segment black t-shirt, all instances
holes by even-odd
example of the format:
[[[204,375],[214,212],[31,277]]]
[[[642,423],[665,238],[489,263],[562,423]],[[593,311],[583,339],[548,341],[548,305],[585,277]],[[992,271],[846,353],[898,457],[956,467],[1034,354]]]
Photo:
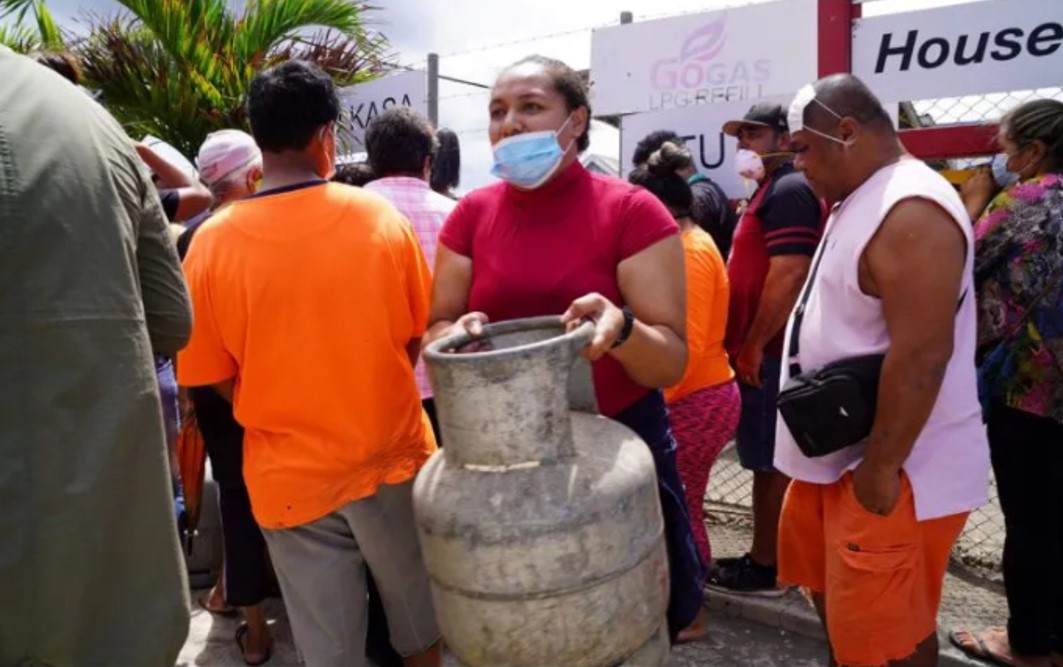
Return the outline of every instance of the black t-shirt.
[[[173,222],[176,217],[180,200],[180,195],[178,190],[172,189],[167,189],[159,192],[161,202],[164,213],[169,221]]]
[[[736,357],[745,342],[758,310],[772,257],[788,255],[813,256],[816,251],[827,213],[825,204],[818,199],[809,186],[803,174],[794,170],[792,164],[785,164],[777,169],[766,182],[757,189],[736,230],[728,270],[731,292],[726,341],[728,352]],[[765,346],[765,354],[776,359],[782,358],[784,330]]]
[[[693,176],[690,182],[693,197],[693,217],[697,224],[713,238],[724,260],[728,258],[738,218],[723,190],[718,184],[701,174]]]
[[[179,257],[183,261],[188,251],[188,249],[194,235],[203,222],[210,218],[212,212],[207,211],[194,218],[185,225],[185,231],[181,233],[177,240],[176,245]]]
[[[826,206],[812,191],[803,173],[794,170],[790,163],[780,168],[765,187],[766,191],[755,213],[761,222],[765,248],[769,257],[794,254],[812,257],[816,253],[826,216]]]

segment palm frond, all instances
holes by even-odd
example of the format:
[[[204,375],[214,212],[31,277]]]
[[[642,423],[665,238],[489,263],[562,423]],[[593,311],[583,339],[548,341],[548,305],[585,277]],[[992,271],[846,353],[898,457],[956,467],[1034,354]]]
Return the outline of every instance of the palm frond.
[[[191,156],[209,132],[227,128],[248,129],[244,99],[251,80],[260,69],[294,58],[307,59],[323,67],[341,86],[379,77],[391,59],[386,38],[368,29],[364,14],[372,8],[366,3],[348,0],[250,0],[239,18],[230,11],[225,0],[117,0],[129,13],[108,20],[89,16],[90,34],[75,43],[88,86],[100,90],[105,104],[134,137],[151,132]]]
[[[17,14],[14,24],[18,25],[22,23],[26,14],[36,5],[36,0],[0,0],[0,18],[7,18],[13,14]]]
[[[307,38],[297,38],[287,41],[269,55],[269,64],[295,59],[312,62],[331,75],[337,84],[343,86],[364,82],[378,77],[388,69],[393,57],[388,51],[388,42],[383,36],[370,33],[363,38],[352,38],[326,30]]]
[[[177,2],[170,0],[118,0],[143,26],[151,32],[165,50],[174,58],[192,67],[200,67],[209,62],[213,54],[209,37],[212,32],[219,29],[224,33],[224,26],[233,22],[224,0],[184,0]],[[218,39],[226,38],[223,33]]]
[[[63,36],[57,22],[52,14],[45,4],[44,0],[37,0],[35,8],[35,15],[38,29],[41,41],[44,48],[55,50],[62,50],[66,47]]]
[[[364,14],[372,8],[367,3],[348,0],[249,0],[238,23],[233,46],[234,56],[249,61],[260,61],[275,47],[308,28],[317,27],[332,29],[350,38],[361,39],[365,34]]]
[[[33,30],[25,25],[17,24],[0,24],[0,43],[18,53],[29,53],[41,48],[40,36]]]
[[[59,51],[65,48],[63,35],[54,17],[43,0],[0,0],[0,18],[14,17],[13,23],[6,25],[0,24],[0,42],[20,52],[27,52],[43,48]],[[29,26],[25,16],[32,12],[32,23],[36,23],[36,30]]]
[[[204,93],[187,70],[166,51],[150,32],[129,19],[114,19],[110,23],[94,26],[91,35],[77,47],[84,73],[92,88],[99,90],[108,109],[136,138],[150,133],[169,142],[187,155],[194,154],[203,138],[226,121],[216,117],[214,100]]]

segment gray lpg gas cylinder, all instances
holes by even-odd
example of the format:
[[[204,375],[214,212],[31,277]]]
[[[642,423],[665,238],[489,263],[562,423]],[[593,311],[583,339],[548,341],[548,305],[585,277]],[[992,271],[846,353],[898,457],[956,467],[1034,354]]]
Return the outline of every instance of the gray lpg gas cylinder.
[[[466,667],[648,667],[662,665],[668,657],[668,639],[664,628],[668,594],[668,565],[653,457],[645,443],[631,430],[597,413],[589,364],[579,355],[594,335],[592,323],[567,334],[557,316],[489,324],[473,351],[465,351],[472,338],[462,334],[430,344],[424,354],[433,384],[445,448],[434,455],[416,478],[414,498],[419,537],[432,584],[435,607],[447,645]]]

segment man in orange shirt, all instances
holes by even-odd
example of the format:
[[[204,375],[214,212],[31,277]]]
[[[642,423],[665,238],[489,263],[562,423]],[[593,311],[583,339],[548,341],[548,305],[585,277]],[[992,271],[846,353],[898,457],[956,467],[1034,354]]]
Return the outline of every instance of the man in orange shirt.
[[[252,132],[264,156],[262,191],[223,210],[200,228],[184,261],[196,318],[191,342],[179,359],[179,382],[184,386],[211,386],[234,402],[234,415],[244,428],[244,471],[255,517],[262,528],[277,572],[297,644],[307,666],[365,665],[366,564],[372,569],[388,615],[392,642],[409,665],[439,665],[439,634],[413,521],[412,480],[435,446],[414,380],[414,366],[428,314],[430,273],[410,224],[384,199],[359,189],[328,182],[336,152],[335,125],[341,108],[331,79],[315,66],[291,61],[260,73],[251,84],[248,106]]]

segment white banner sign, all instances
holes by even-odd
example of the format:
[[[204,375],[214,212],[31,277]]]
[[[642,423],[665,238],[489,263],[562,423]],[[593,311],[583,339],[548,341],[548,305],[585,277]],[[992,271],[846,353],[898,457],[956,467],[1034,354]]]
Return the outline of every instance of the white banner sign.
[[[342,108],[339,138],[343,153],[356,153],[364,151],[364,136],[366,128],[372,119],[384,111],[395,106],[409,106],[427,117],[427,77],[425,71],[412,71],[393,75],[365,83],[339,89]]]
[[[759,99],[767,96],[791,94],[817,78],[817,0],[780,0],[743,7],[598,29],[593,32],[591,74],[594,112],[603,116]]]
[[[748,183],[735,172],[734,157],[737,147],[737,139],[723,134],[721,128],[726,121],[742,118],[749,110],[752,103],[743,101],[719,103],[708,106],[694,107],[644,113],[625,116],[621,122],[621,162],[623,177],[627,177],[633,167],[632,158],[637,144],[643,137],[657,130],[672,130],[681,136],[694,157],[698,170],[720,185],[731,199],[742,199],[753,193],[757,183]],[[789,96],[761,100],[777,102],[785,106],[792,100]]]
[[[895,101],[927,99],[1058,86],[1063,82],[1063,0],[983,0],[949,7],[887,15],[859,20],[854,27],[852,69],[881,99]]]
[[[751,102],[731,102],[710,105],[629,115],[621,119],[621,162],[622,176],[626,179],[633,167],[632,157],[639,141],[648,134],[660,130],[673,130],[685,141],[694,158],[698,170],[720,185],[729,198],[737,200],[751,196],[758,184],[747,182],[735,172],[734,158],[737,148],[737,139],[723,134],[722,127],[727,121],[742,119],[752,106]],[[792,95],[770,97],[759,101],[780,103],[786,110],[792,99]],[[896,104],[886,108],[896,128],[898,121]]]

